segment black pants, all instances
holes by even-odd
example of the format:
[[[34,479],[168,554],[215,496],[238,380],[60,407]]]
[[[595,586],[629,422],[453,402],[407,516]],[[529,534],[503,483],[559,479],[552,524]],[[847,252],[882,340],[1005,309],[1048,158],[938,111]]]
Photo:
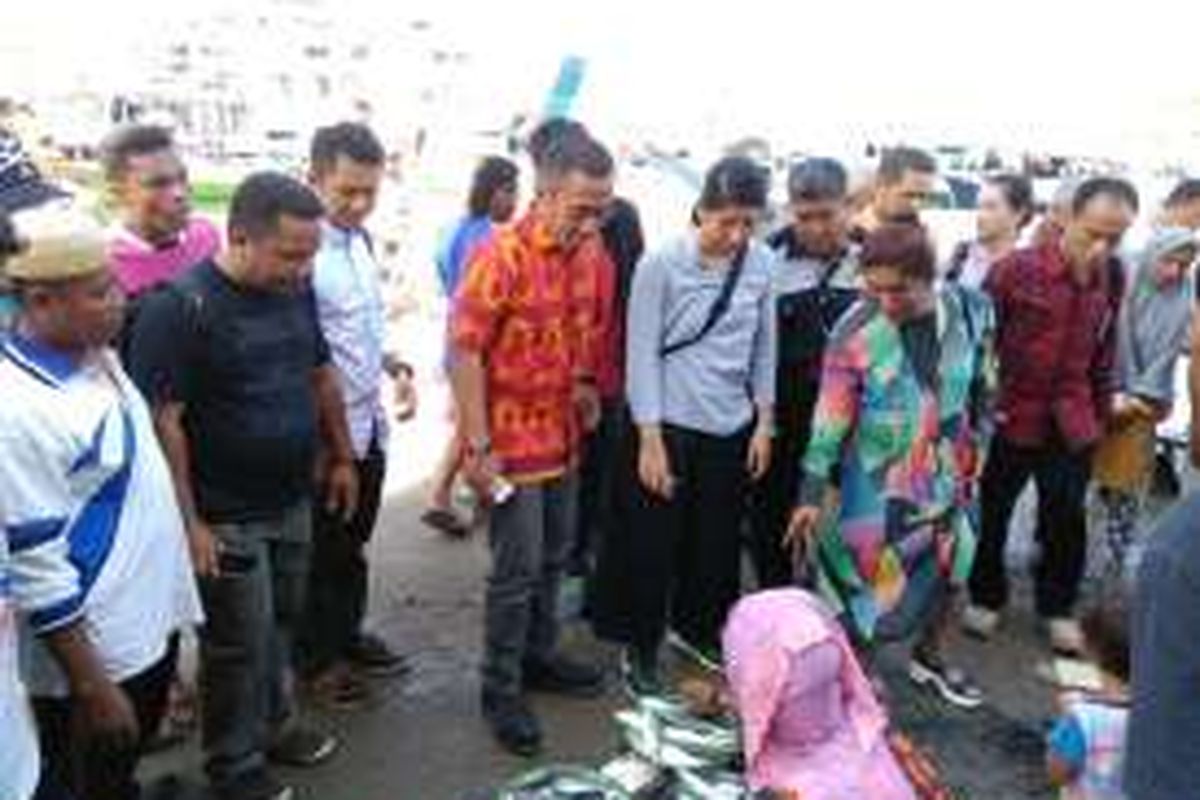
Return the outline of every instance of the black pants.
[[[365,550],[374,529],[381,503],[386,459],[377,443],[373,443],[365,458],[357,463],[359,479],[359,502],[355,515],[348,521],[326,511],[320,499],[313,506],[313,545],[304,617],[297,634],[299,672],[309,676],[318,674],[345,658],[361,629],[367,602],[369,571]]]
[[[770,469],[761,481],[751,486],[750,503],[750,525],[749,550],[759,587],[763,589],[788,586],[794,583],[795,577],[792,556],[784,546],[783,541],[797,497],[801,463],[810,433],[808,424],[795,430],[780,429],[773,444]]]
[[[970,582],[972,603],[994,610],[1000,610],[1008,601],[1008,583],[1004,557],[1010,521],[1016,501],[1032,475],[1038,492],[1036,539],[1040,547],[1040,555],[1034,571],[1037,612],[1045,618],[1069,617],[1077,600],[1086,560],[1087,539],[1085,509],[1086,490],[1090,479],[1091,450],[1071,451],[1058,439],[1036,448],[1019,447],[998,437],[992,443],[981,482],[981,526],[979,546]]]
[[[609,530],[598,570],[598,601],[594,621],[598,635],[646,649],[659,645],[669,624],[694,646],[716,648],[726,615],[740,594],[741,526],[747,477],[745,463],[749,430],[722,438],[672,426],[664,426],[663,435],[675,484],[671,500],[652,495],[641,486],[636,477],[636,433],[631,437],[630,490],[630,524]]]
[[[166,710],[170,685],[175,673],[177,642],[173,637],[163,658],[144,671],[120,683],[134,710],[140,730],[140,741],[129,750],[98,749],[79,737],[73,724],[74,701],[70,698],[34,698],[33,706],[38,726],[43,770],[42,784],[37,797],[59,797],[72,796],[85,800],[135,800],[141,794],[134,775],[146,744],[159,728]]]
[[[624,413],[622,400],[607,400],[603,403],[599,425],[587,438],[579,473],[578,514],[568,567],[570,574],[585,576],[590,574],[594,563],[595,549],[605,529],[613,523],[614,487],[618,441]]]

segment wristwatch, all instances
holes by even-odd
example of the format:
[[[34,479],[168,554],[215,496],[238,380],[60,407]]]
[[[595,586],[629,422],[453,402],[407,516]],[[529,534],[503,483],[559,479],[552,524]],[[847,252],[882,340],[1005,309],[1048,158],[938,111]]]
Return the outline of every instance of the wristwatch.
[[[480,437],[468,439],[465,448],[468,457],[479,457],[491,454],[491,443],[489,437]]]

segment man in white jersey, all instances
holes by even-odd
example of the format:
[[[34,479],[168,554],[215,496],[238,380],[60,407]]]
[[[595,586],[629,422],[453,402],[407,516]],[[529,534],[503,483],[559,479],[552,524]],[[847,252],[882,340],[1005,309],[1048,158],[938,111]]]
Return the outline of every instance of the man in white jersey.
[[[0,534],[0,742],[5,743],[0,749],[0,797],[28,800],[35,791],[39,773],[38,753],[35,727],[19,672],[17,645],[17,611],[13,590],[13,579],[7,536]],[[10,218],[0,211],[0,269],[6,259],[20,250]]]
[[[11,591],[22,614],[21,628],[30,634],[28,682],[40,735],[44,777],[55,789],[88,800],[125,800],[139,796],[134,776],[146,737],[158,729],[174,667],[175,636],[181,627],[200,621],[200,608],[181,517],[167,464],[159,447],[147,407],[107,345],[119,328],[124,303],[105,265],[103,233],[95,222],[77,213],[58,210],[23,213],[15,223],[27,246],[5,265],[19,303],[18,326],[0,345],[0,384],[5,390],[0,410],[0,517],[11,575]]]

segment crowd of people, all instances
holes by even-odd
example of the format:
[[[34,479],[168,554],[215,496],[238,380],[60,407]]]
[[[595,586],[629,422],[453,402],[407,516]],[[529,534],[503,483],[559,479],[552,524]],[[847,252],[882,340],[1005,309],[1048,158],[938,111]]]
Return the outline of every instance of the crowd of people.
[[[886,692],[874,670],[881,643],[912,641],[908,677],[954,707],[978,708],[986,692],[954,659],[947,638],[955,622],[982,640],[996,637],[1009,596],[1005,549],[1015,504],[1031,479],[1037,488],[1035,606],[1054,652],[1094,660],[1104,679],[1089,695],[1068,697],[1049,741],[1048,776],[1082,799],[1186,797],[1200,740],[1190,707],[1200,655],[1184,625],[1198,608],[1188,499],[1149,536],[1139,581],[1128,567],[1154,462],[1155,425],[1169,413],[1192,315],[1200,182],[1185,181],[1169,196],[1144,248],[1121,247],[1140,209],[1136,189],[1118,176],[1073,180],[1039,217],[1027,178],[1001,173],[983,179],[976,233],[942,264],[920,213],[933,192],[937,162],[914,147],[885,149],[865,191],[834,158],[807,158],[789,171],[787,224],[762,236],[771,178],[757,162],[731,156],[714,163],[677,237],[645,246],[635,203],[615,195],[616,161],[580,122],[552,118],[528,138],[533,200],[518,212],[519,166],[496,156],[479,164],[464,213],[440,246],[435,264],[449,303],[443,366],[453,388],[453,427],[422,520],[449,535],[466,536],[474,523],[456,511],[452,491],[459,476],[472,489],[492,559],[484,593],[480,708],[499,745],[522,756],[541,752],[544,737],[529,692],[592,698],[606,690],[604,669],[559,647],[560,594],[567,573],[586,581],[586,616],[598,637],[620,644],[623,686],[636,697],[668,692],[662,652],[667,642],[726,673],[732,706],[742,716],[749,784],[825,800],[917,796],[884,747]],[[414,411],[414,369],[387,349],[385,295],[369,225],[387,158],[369,127],[343,122],[316,131],[304,180],[271,171],[249,175],[235,189],[223,232],[190,208],[187,168],[168,129],[122,126],[103,143],[103,175],[116,216],[107,230],[23,166],[19,192],[0,180],[0,255],[12,316],[0,352],[0,798],[124,800],[138,796],[137,763],[176,709],[197,707],[205,773],[220,800],[285,800],[293,795],[272,766],[317,766],[337,751],[336,737],[298,722],[298,702],[354,709],[371,695],[369,676],[402,676],[408,660],[363,626],[369,593],[367,545],[377,525],[387,464],[390,386],[403,419]],[[1088,553],[1087,494],[1095,482],[1104,511],[1106,579],[1082,601]],[[178,679],[179,642],[198,630],[199,688]],[[756,591],[746,596],[742,554],[749,556]]]

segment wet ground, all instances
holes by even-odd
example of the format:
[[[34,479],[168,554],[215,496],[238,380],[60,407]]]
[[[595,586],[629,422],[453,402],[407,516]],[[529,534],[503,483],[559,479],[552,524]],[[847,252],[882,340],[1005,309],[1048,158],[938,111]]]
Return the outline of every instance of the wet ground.
[[[394,442],[388,499],[371,550],[373,577],[370,626],[410,656],[415,669],[409,678],[377,685],[378,698],[371,708],[349,713],[316,716],[316,721],[339,733],[343,746],[333,761],[312,771],[286,773],[301,800],[459,800],[489,797],[489,790],[534,764],[502,754],[493,744],[478,715],[476,666],[479,652],[482,591],[487,555],[482,534],[467,540],[450,540],[420,525],[420,478],[428,472],[444,432],[444,424],[426,413],[424,422],[400,431]],[[958,797],[982,800],[1029,800],[1053,797],[1042,776],[1042,737],[1053,708],[1053,689],[1044,676],[1049,667],[1048,651],[1028,611],[1029,599],[1020,593],[999,641],[986,644],[956,639],[953,654],[975,673],[989,694],[989,705],[976,712],[952,711],[905,680],[902,652],[892,649],[881,658],[895,720],[933,755]],[[594,701],[536,700],[548,736],[546,755],[535,763],[564,762],[599,764],[619,749],[611,713],[622,704],[615,685],[606,698]],[[153,760],[148,773],[177,772],[192,787],[200,784],[198,751],[194,743]],[[567,632],[567,646],[614,667],[616,654],[577,626]],[[1019,534],[1015,549],[1018,562],[1029,549]]]
[[[487,559],[482,535],[465,541],[451,541],[424,528],[417,519],[419,498],[410,492],[390,499],[372,550],[374,577],[371,626],[410,656],[415,669],[407,679],[377,684],[378,700],[369,708],[354,712],[313,716],[342,737],[342,749],[331,763],[314,770],[287,774],[303,800],[458,800],[477,797],[533,764],[503,754],[494,746],[478,716],[476,667],[480,640],[481,592]],[[900,651],[886,653],[882,661],[891,689],[895,718],[917,741],[933,751],[948,780],[965,799],[1018,800],[1050,796],[1041,778],[1041,734],[1053,700],[1049,685],[1038,676],[1046,651],[1034,634],[1032,620],[1011,619],[1004,640],[987,645],[958,641],[954,652],[976,672],[990,693],[990,704],[980,712],[954,712],[904,680]],[[548,735],[547,754],[536,763],[567,761],[597,764],[617,751],[618,744],[610,715],[622,699],[615,684],[607,697],[597,701],[537,700]],[[179,771],[190,784],[199,782],[198,754],[194,745],[156,759],[155,768]],[[567,646],[615,665],[613,650],[593,641],[583,628],[569,629]]]

